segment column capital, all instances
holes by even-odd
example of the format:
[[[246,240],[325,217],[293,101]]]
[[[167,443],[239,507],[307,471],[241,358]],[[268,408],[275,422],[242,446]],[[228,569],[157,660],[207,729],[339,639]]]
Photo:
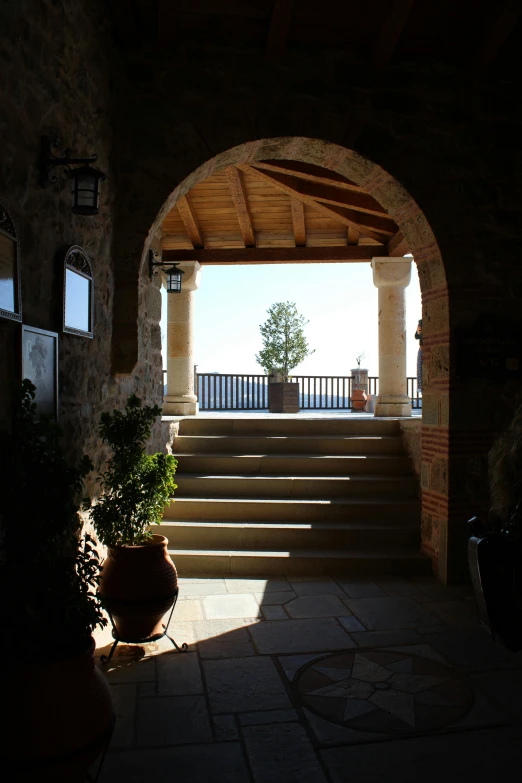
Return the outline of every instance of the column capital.
[[[374,257],[371,262],[373,273],[373,283],[377,288],[386,287],[407,287],[411,279],[411,259],[392,257]]]
[[[184,292],[193,291],[198,289],[201,281],[201,275],[202,265],[197,261],[178,262],[179,268],[183,270],[184,274],[182,278],[181,291]]]

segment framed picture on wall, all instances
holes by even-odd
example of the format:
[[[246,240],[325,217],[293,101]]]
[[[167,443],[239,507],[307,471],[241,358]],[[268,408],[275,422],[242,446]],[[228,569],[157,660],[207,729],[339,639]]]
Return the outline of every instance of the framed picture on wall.
[[[37,415],[53,415],[57,420],[58,414],[58,334],[22,324],[22,379],[28,378],[36,388],[35,402],[37,406]]]
[[[63,331],[72,334],[89,338],[93,338],[93,273],[90,258],[84,249],[78,246],[72,246],[66,252],[64,261],[63,306]]]
[[[21,276],[20,259],[18,235],[14,223],[6,206],[0,200],[0,317],[20,322],[22,317],[21,298]]]

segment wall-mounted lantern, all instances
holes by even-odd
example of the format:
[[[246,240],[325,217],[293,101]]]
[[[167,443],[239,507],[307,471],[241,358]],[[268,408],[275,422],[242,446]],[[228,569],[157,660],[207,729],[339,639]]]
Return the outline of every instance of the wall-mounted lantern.
[[[98,156],[94,154],[88,158],[72,158],[69,149],[63,150],[63,156],[52,155],[52,150],[62,148],[61,140],[57,137],[52,139],[43,136],[40,163],[40,182],[43,187],[47,187],[57,182],[56,174],[51,174],[52,169],[58,166],[65,166],[67,170],[67,175],[73,182],[72,194],[73,198],[72,210],[74,214],[89,215],[97,215],[99,210],[99,194],[100,184],[106,177],[104,173],[94,168],[90,164],[96,161]],[[69,168],[76,164],[84,164],[77,168]]]
[[[165,272],[167,283],[166,289],[168,294],[180,293],[182,284],[182,275],[184,274],[184,270],[179,269],[177,264],[171,264],[171,262],[165,262],[156,260],[161,256],[157,252],[150,250],[149,253],[149,274],[152,280],[152,276],[157,276],[159,273],[158,267],[162,268]]]

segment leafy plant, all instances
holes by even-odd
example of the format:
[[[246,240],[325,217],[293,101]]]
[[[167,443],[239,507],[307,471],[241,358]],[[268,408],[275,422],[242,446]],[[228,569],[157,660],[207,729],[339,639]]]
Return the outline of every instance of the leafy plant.
[[[366,354],[365,352],[361,352],[356,355],[356,357],[357,367],[360,368],[361,362],[366,356]]]
[[[77,466],[70,466],[60,445],[61,430],[51,417],[37,418],[34,385],[26,378],[15,396],[12,427],[2,433],[2,447],[0,455],[0,490],[2,501],[0,505],[0,590],[4,599],[1,635],[5,635],[4,646],[19,634],[28,633],[35,649],[44,655],[55,647],[65,654],[85,647],[94,627],[107,624],[95,593],[98,580],[99,560],[91,538],[81,535],[81,523],[78,513],[83,480],[92,467],[89,459],[84,456]]]
[[[283,382],[288,380],[289,372],[315,351],[309,349],[308,343],[304,333],[304,328],[309,322],[301,315],[297,311],[295,303],[285,302],[287,303],[276,303],[268,309],[269,318],[260,327],[263,343],[263,348],[256,357],[257,363],[261,365],[268,375],[276,371],[281,374]]]
[[[137,545],[145,543],[152,535],[147,529],[153,524],[160,524],[163,511],[177,487],[174,481],[177,462],[173,456],[160,453],[149,455],[145,453],[145,445],[154,422],[162,412],[159,406],[141,406],[141,400],[135,395],[131,395],[127,401],[124,414],[119,410],[102,414],[99,432],[112,451],[106,470],[98,476],[102,493],[97,502],[92,505],[88,504],[90,516],[98,536],[103,544],[108,546]]]

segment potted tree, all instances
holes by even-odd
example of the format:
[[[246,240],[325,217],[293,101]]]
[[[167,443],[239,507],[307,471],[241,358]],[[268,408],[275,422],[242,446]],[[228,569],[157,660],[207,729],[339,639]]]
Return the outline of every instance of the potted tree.
[[[141,399],[132,394],[127,401],[124,414],[119,410],[102,414],[99,432],[112,451],[105,470],[99,474],[99,482],[102,493],[94,504],[88,504],[90,517],[99,540],[109,549],[101,571],[99,594],[113,621],[115,640],[134,642],[150,640],[163,635],[162,618],[174,604],[177,594],[177,572],[167,550],[167,538],[148,531],[151,525],[160,524],[164,508],[172,497],[177,486],[174,481],[177,462],[173,456],[160,453],[150,455],[145,452],[145,444],[150,435],[152,425],[162,411],[159,406],[141,406]]]
[[[315,352],[310,350],[304,332],[304,328],[308,322],[302,315],[298,314],[295,303],[276,303],[267,310],[269,317],[260,327],[263,343],[263,347],[255,359],[273,380],[269,386],[269,410],[273,413],[299,413],[299,384],[289,381],[289,373],[308,356]]]
[[[82,536],[79,515],[79,496],[84,478],[92,466],[85,456],[77,465],[69,465],[60,444],[60,430],[52,418],[36,418],[35,387],[25,379],[15,400],[13,421],[3,433],[0,457],[0,588],[3,599],[0,647],[5,673],[2,689],[3,709],[8,719],[0,736],[1,755],[9,780],[82,781],[88,768],[108,743],[114,719],[109,687],[94,661],[94,642],[91,634],[95,627],[106,623],[96,592],[99,564],[97,552],[89,536]]]

